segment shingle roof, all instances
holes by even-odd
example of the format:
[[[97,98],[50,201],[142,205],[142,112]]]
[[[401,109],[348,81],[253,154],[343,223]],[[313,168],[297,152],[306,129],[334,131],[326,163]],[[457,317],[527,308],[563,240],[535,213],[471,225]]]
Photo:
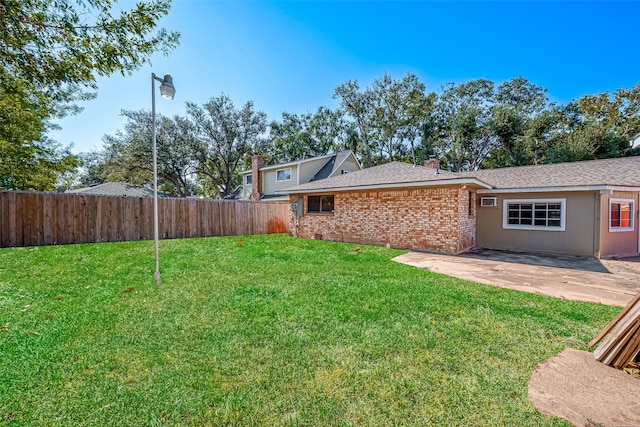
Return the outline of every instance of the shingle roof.
[[[337,168],[345,161],[348,156],[353,153],[350,151],[343,151],[333,155],[329,160],[316,174],[310,181],[315,181],[327,178],[334,174]]]
[[[328,189],[347,189],[355,187],[379,186],[390,185],[396,186],[399,184],[411,184],[433,182],[433,183],[450,180],[457,180],[467,178],[470,182],[475,179],[466,175],[439,170],[437,174],[435,169],[421,166],[415,166],[400,162],[389,163],[365,169],[347,174],[339,175],[318,181],[314,181],[285,190],[282,192],[299,192]]]
[[[487,169],[466,173],[476,177],[480,180],[500,189],[562,187],[591,186],[613,185],[618,186],[640,186],[640,156],[585,161],[493,169]]]
[[[148,197],[153,197],[153,190],[127,183],[109,182],[90,187],[66,191],[69,193],[96,195],[135,197],[145,198]],[[173,195],[166,193],[158,192],[158,197],[162,197],[167,198],[174,197]]]
[[[343,152],[329,154],[313,157],[309,157],[288,162],[274,165],[265,165],[260,168],[260,170],[268,170],[275,169],[297,165],[308,162],[323,159],[328,159],[328,161],[332,159],[340,158],[340,156],[346,156],[353,152],[350,151],[341,151]],[[252,172],[251,168],[243,171],[239,172],[240,175],[244,175]],[[342,160],[337,160],[336,165],[342,164]]]
[[[453,180],[472,182],[481,185],[486,183],[486,188],[505,189],[520,189],[596,186],[617,186],[640,187],[640,156],[565,163],[481,170],[472,172],[453,172],[441,171],[436,175],[434,169],[397,162],[393,162],[351,173],[308,183],[293,187],[282,192],[296,193],[308,191],[335,190],[347,190],[353,188],[372,186],[410,186],[423,183],[444,184]]]

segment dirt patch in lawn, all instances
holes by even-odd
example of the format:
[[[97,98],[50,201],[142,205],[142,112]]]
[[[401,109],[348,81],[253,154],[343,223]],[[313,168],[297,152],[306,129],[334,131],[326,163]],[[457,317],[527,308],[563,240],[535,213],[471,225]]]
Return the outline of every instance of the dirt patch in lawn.
[[[640,426],[640,380],[625,373],[596,361],[591,353],[573,349],[567,349],[537,367],[529,381],[528,396],[533,405],[541,412],[566,419],[576,426]]]

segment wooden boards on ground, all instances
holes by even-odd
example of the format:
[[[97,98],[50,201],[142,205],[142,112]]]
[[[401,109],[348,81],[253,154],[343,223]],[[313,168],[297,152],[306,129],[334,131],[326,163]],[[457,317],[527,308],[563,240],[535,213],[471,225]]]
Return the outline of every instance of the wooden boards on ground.
[[[590,348],[594,346],[604,338],[604,340],[594,353],[594,358],[599,361],[607,365],[620,369],[624,368],[633,361],[640,351],[640,291],[607,326],[588,344]]]

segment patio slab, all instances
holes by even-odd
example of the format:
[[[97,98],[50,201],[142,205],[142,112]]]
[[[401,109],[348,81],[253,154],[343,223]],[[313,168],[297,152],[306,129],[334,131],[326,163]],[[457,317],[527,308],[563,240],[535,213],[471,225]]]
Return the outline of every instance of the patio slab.
[[[416,252],[411,252],[394,258],[395,261],[443,274],[480,283],[551,296],[565,299],[623,306],[640,290],[640,257],[611,260],[603,260],[592,257],[557,256],[489,250],[476,250],[459,255],[450,255]]]
[[[566,419],[576,426],[640,426],[640,380],[625,373],[596,361],[591,353],[569,348],[538,366],[531,377],[528,386],[528,399],[541,412]]]

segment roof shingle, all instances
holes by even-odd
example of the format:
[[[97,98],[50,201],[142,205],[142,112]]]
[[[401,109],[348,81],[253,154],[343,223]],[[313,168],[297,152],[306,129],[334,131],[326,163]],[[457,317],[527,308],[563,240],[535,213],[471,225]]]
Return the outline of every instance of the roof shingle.
[[[314,181],[288,189],[282,192],[300,192],[312,190],[333,189],[347,189],[355,187],[390,185],[395,185],[403,183],[412,183],[432,181],[443,181],[464,178],[468,175],[449,172],[421,166],[415,166],[400,162],[393,162],[381,165],[346,174],[339,175],[318,181]]]
[[[481,170],[469,173],[482,181],[501,189],[526,188],[564,187],[609,185],[630,186],[640,186],[640,157],[625,157],[585,161],[550,164]]]
[[[306,191],[335,190],[346,190],[359,187],[392,185],[396,186],[403,184],[410,186],[417,183],[436,182],[444,184],[449,180],[464,179],[471,181],[479,181],[497,189],[525,189],[563,187],[602,186],[606,185],[640,187],[640,156],[630,157],[563,163],[480,170],[469,172],[456,172],[440,171],[437,175],[435,169],[398,162],[393,162],[330,178],[319,181],[315,181],[290,188],[282,192],[297,193]]]

